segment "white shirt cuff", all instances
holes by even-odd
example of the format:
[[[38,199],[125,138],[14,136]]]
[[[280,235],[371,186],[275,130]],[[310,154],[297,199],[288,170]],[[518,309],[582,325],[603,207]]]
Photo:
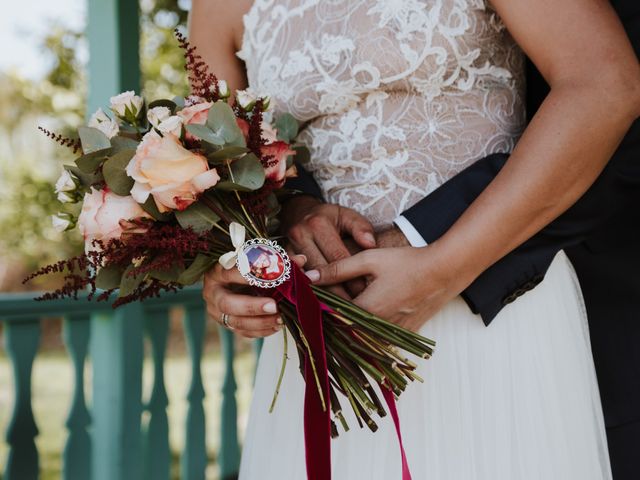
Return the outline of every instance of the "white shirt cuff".
[[[426,247],[428,244],[416,229],[405,217],[401,215],[393,221],[405,236],[412,247]]]

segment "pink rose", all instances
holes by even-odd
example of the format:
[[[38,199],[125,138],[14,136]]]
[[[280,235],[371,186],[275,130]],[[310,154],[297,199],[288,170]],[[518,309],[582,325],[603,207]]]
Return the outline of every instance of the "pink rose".
[[[212,187],[219,181],[220,177],[215,169],[210,169],[206,158],[184,148],[177,137],[169,133],[161,137],[157,132],[151,131],[145,135],[142,141],[138,146],[136,153],[127,166],[126,172],[135,182],[131,192],[132,197],[141,204],[145,203],[151,194],[160,212],[165,212],[171,210],[183,210],[196,201],[198,195]]]
[[[284,183],[285,178],[287,178],[287,159],[290,155],[294,155],[296,152],[290,148],[290,144],[280,141],[275,142],[261,147],[261,155],[264,157],[268,156],[272,158],[268,158],[269,166],[265,170],[266,179],[280,186]],[[293,173],[295,169],[288,169]]]
[[[97,190],[92,187],[90,192],[85,194],[81,211],[78,220],[78,227],[85,240],[85,248],[88,252],[94,248],[92,244],[93,240],[100,240],[105,242],[111,239],[119,238],[127,227],[128,221],[137,218],[151,218],[131,196],[124,197],[115,194],[107,189]]]
[[[204,125],[207,121],[209,109],[211,108],[212,104],[211,102],[205,102],[199,103],[184,108],[176,113],[183,121],[183,125],[194,124],[199,124]],[[198,139],[187,131],[185,137],[189,140],[193,141]]]

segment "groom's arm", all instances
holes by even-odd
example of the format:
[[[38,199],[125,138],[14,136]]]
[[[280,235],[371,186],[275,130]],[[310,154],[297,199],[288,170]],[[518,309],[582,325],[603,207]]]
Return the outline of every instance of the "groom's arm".
[[[479,276],[462,294],[472,311],[481,315],[485,324],[489,324],[502,308],[540,283],[553,259],[560,250],[580,243],[616,212],[624,198],[624,189],[618,188],[617,164],[621,158],[614,158],[593,185],[572,207],[537,234],[493,265]],[[407,223],[418,233],[427,244],[433,242],[446,232],[496,176],[509,157],[504,154],[495,154],[480,160],[444,184],[431,194],[403,213],[401,220],[396,222],[410,239],[412,234],[407,228]]]

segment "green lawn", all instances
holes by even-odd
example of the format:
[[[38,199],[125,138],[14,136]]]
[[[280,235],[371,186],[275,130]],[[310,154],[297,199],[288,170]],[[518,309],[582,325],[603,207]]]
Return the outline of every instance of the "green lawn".
[[[71,398],[72,386],[72,369],[68,358],[64,352],[43,352],[36,357],[33,374],[33,401],[34,413],[40,433],[37,439],[43,480],[59,479],[61,470],[61,456],[66,436],[64,425]],[[170,440],[173,457],[172,478],[178,479],[180,453],[184,442],[184,423],[187,405],[185,398],[190,379],[189,361],[187,355],[174,355],[167,358],[165,366],[165,380],[170,403],[168,409]],[[202,366],[203,378],[206,392],[205,407],[207,418],[207,446],[210,458],[214,458],[219,446],[219,407],[221,399],[222,364],[219,354],[219,348],[217,342],[205,356]],[[4,353],[0,351],[0,428],[3,438],[0,442],[0,466],[4,467],[7,455],[7,446],[4,439],[13,400],[13,392],[10,363]],[[236,358],[235,368],[238,384],[239,422],[241,433],[246,422],[253,376],[254,357],[250,350],[245,348]],[[143,374],[145,400],[150,393],[152,381],[152,364],[146,360]],[[207,470],[206,479],[218,479],[217,466],[212,462]],[[90,403],[91,389],[91,366],[87,365],[86,373],[87,383],[87,398]]]

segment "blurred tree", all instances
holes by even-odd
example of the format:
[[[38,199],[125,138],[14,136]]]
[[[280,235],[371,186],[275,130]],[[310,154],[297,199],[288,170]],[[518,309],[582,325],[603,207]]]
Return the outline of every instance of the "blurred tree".
[[[75,31],[61,25],[54,25],[42,41],[43,61],[50,65],[41,81],[31,81],[8,72],[0,72],[0,229],[3,233],[0,237],[0,290],[15,290],[21,288],[19,280],[25,272],[80,251],[82,243],[77,232],[61,234],[52,229],[50,216],[62,210],[77,213],[79,206],[65,206],[57,202],[52,187],[61,170],[61,164],[74,161],[70,151],[52,142],[37,131],[38,125],[69,136],[84,120],[86,104],[86,78],[83,52],[86,52],[86,40],[83,31]],[[183,56],[173,36],[174,27],[185,30],[190,0],[141,0],[141,59],[143,95],[150,100],[162,97],[185,96],[188,92]]]

